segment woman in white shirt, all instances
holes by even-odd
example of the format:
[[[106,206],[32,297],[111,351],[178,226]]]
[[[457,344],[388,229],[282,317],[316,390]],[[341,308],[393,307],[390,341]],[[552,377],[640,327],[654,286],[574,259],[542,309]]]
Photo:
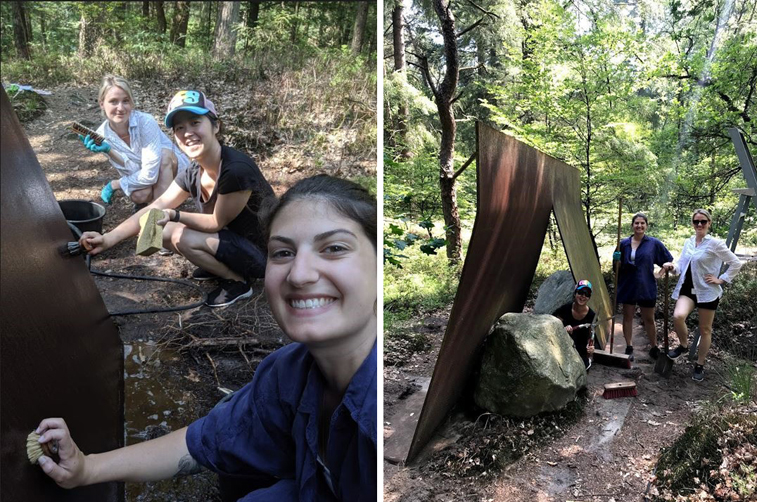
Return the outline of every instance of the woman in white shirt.
[[[668,353],[669,357],[675,359],[688,350],[688,332],[685,320],[696,307],[698,312],[700,339],[698,353],[698,360],[694,367],[693,380],[698,381],[704,380],[704,363],[711,344],[712,326],[716,309],[723,291],[720,285],[726,282],[731,283],[743,264],[728,248],[723,241],[708,235],[712,220],[710,213],[704,209],[696,209],[691,217],[695,230],[695,235],[685,241],[680,259],[676,263],[668,262],[663,265],[663,269],[676,271],[680,276],[672,297],[677,300],[674,312],[674,328],[680,340],[680,345]],[[727,271],[720,276],[720,268],[723,263],[728,265]]]
[[[106,154],[110,163],[118,172],[120,177],[107,183],[101,191],[101,199],[109,205],[116,190],[121,190],[138,206],[148,204],[160,196],[168,187],[178,172],[182,172],[189,164],[189,158],[177,149],[150,114],[134,110],[134,99],[128,82],[121,77],[106,75],[101,86],[98,99],[100,107],[106,119],[96,131],[106,139],[101,145],[96,145],[90,136],[80,137],[88,149],[94,152]]]

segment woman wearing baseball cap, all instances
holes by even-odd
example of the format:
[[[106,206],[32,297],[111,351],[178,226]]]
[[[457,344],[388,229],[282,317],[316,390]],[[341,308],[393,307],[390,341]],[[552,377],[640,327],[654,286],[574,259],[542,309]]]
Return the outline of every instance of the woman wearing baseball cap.
[[[163,209],[166,216],[157,223],[164,226],[163,243],[166,248],[182,255],[198,267],[191,276],[198,280],[219,279],[219,286],[208,295],[207,304],[212,307],[225,306],[252,295],[249,279],[263,277],[266,265],[267,247],[257,214],[264,200],[275,195],[272,189],[252,159],[243,153],[221,144],[216,136],[221,129],[215,106],[201,91],[185,90],[177,93],[169,104],[164,124],[173,130],[176,142],[192,164],[172,182],[164,194],[148,206],[123,222],[113,230],[102,235],[94,232],[85,232],[79,241],[91,255],[97,254],[128,238],[138,234],[140,216],[152,208]],[[191,196],[197,212],[180,212],[177,208]]]
[[[587,280],[582,280],[577,283],[574,292],[573,301],[564,305],[559,308],[552,314],[562,321],[563,325],[570,336],[574,340],[574,345],[587,370],[591,367],[591,357],[594,351],[594,347],[591,338],[592,335],[591,328],[584,325],[589,325],[594,321],[595,313],[588,305],[589,300],[592,294],[592,284]]]

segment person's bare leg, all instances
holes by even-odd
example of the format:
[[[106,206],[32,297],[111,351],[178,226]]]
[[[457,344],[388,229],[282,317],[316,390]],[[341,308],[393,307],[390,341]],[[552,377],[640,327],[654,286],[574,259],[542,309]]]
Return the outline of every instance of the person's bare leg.
[[[170,222],[165,225],[163,233],[163,243],[164,247],[184,256],[190,262],[206,271],[224,279],[245,282],[243,277],[215,258],[219,243],[218,233],[208,234],[189,229],[184,224]]]
[[[129,196],[131,201],[138,205],[151,203],[153,200],[152,196],[153,192],[153,187],[133,191]]]
[[[674,328],[680,342],[680,345],[685,348],[688,347],[688,329],[686,326],[686,318],[690,315],[696,305],[693,300],[687,296],[681,295],[678,299],[675,306],[673,317]]]
[[[161,162],[158,179],[152,189],[153,200],[161,196],[167,189],[176,176],[178,168],[178,160],[174,152],[168,149],[163,149],[162,151]]]
[[[655,310],[654,307],[640,307],[641,312],[641,316],[644,321],[644,328],[651,346],[656,348],[657,344],[657,339],[656,324],[654,318],[654,314]]]
[[[623,314],[623,333],[627,346],[633,346],[632,340],[633,320],[635,313],[635,304],[623,304],[622,310]]]
[[[713,310],[698,308],[700,337],[698,351],[698,365],[704,365],[707,354],[711,345],[712,329],[715,314],[716,310]]]

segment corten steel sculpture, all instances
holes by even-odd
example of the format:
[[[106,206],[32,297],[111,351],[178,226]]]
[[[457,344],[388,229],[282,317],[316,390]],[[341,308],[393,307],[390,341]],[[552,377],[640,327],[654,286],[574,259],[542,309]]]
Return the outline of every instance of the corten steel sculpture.
[[[106,502],[123,500],[123,484],[110,483],[70,490],[60,488],[26,457],[26,436],[46,417],[64,417],[79,447],[88,454],[122,447],[124,437],[123,406],[123,347],[99,293],[81,257],[63,258],[58,249],[73,237],[27,138],[3,89],[0,99],[1,161],[0,208],[0,317],[3,321],[0,336],[0,445],[0,499],[4,501],[81,501]]]
[[[574,278],[590,280],[596,289],[590,304],[602,320],[611,316],[611,301],[604,283],[580,203],[580,182],[579,171],[479,122],[477,130],[478,148],[478,189],[477,212],[472,235],[454,304],[430,385],[407,457],[411,461],[431,438],[435,430],[461,395],[473,371],[475,357],[494,322],[505,313],[522,311],[538,263],[550,216],[553,208]],[[607,326],[599,325],[600,345],[604,346]]]
[[[757,170],[753,159],[750,153],[743,135],[739,129],[735,128],[730,128],[729,134],[733,142],[748,188],[738,189],[732,191],[739,195],[739,202],[732,218],[726,243],[731,251],[735,251],[745,218],[749,211],[750,201],[757,209]]]

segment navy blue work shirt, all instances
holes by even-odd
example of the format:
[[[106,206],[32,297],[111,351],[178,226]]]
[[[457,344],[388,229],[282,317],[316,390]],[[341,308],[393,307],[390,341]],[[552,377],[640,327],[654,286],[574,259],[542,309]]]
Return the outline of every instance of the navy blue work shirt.
[[[189,453],[198,463],[219,474],[242,478],[263,473],[280,479],[270,487],[253,491],[240,500],[245,502],[262,501],[375,501],[377,490],[377,365],[375,341],[372,350],[353,377],[341,402],[331,417],[326,463],[330,473],[334,492],[329,486],[318,458],[318,419],[324,380],[315,360],[303,344],[293,343],[275,351],[261,362],[251,383],[242,388],[228,401],[214,408],[207,416],[196,421],[189,426],[186,437]]]
[[[660,240],[645,235],[636,250],[634,263],[630,262],[631,252],[631,237],[622,240],[620,244],[621,258],[621,263],[618,281],[618,294],[617,299],[618,303],[635,303],[639,301],[657,300],[657,284],[654,275],[654,265],[662,266],[665,262],[673,262],[673,257]]]

